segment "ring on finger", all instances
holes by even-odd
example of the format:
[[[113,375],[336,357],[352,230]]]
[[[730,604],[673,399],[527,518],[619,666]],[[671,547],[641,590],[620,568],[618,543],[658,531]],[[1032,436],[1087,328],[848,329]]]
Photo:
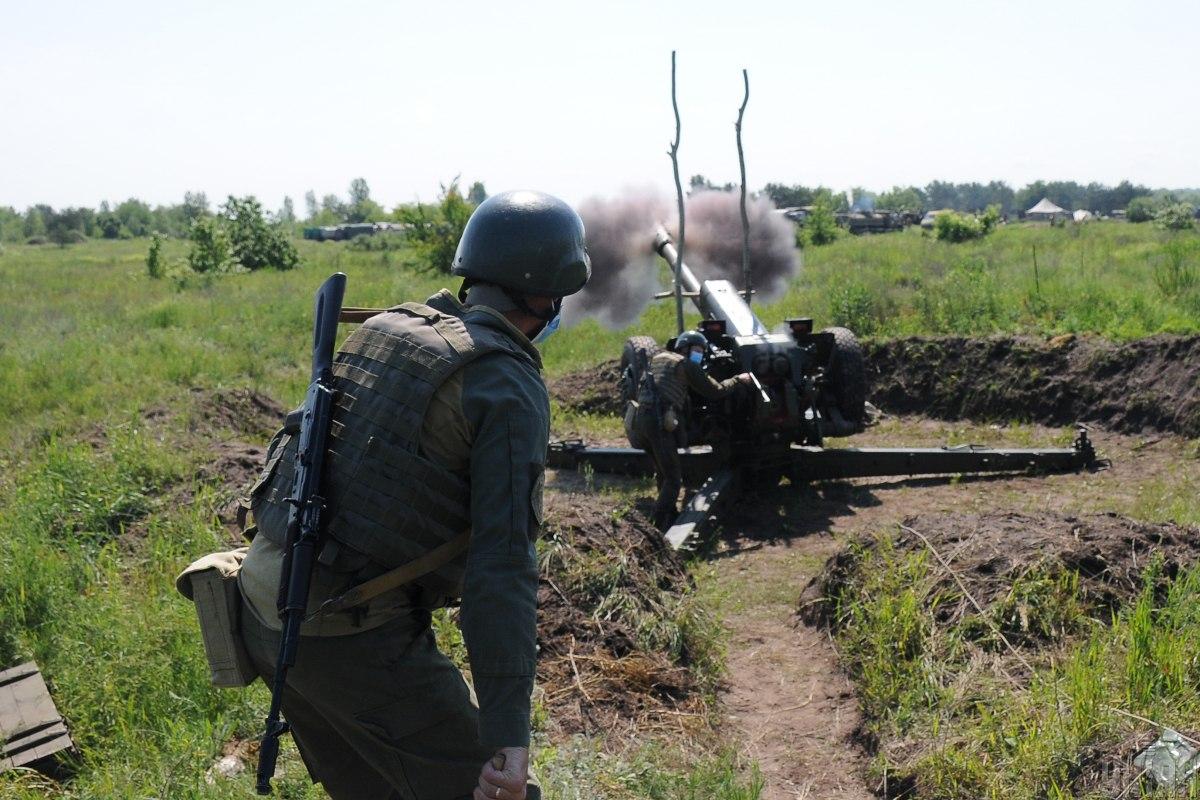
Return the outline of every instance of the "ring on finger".
[[[501,787],[497,786],[495,789],[495,798],[499,799],[501,790]]]

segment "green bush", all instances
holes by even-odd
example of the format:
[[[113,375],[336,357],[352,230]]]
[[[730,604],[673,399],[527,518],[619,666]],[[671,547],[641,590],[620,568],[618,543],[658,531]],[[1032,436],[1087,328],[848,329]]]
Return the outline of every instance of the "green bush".
[[[201,217],[192,223],[189,237],[192,243],[187,259],[193,271],[201,273],[224,271],[236,268],[252,271],[268,267],[283,270],[293,269],[299,262],[297,251],[280,227],[267,223],[260,203],[253,197],[237,198],[230,196],[216,217]]]
[[[1000,205],[993,204],[988,206],[983,214],[979,219],[985,235],[993,230],[998,226],[1002,219]]]
[[[991,204],[982,215],[978,216],[949,211],[940,214],[935,218],[934,229],[937,240],[958,243],[987,236],[999,223],[1001,218],[999,206]]]
[[[164,273],[164,268],[163,257],[161,253],[162,243],[162,238],[159,234],[155,233],[152,238],[146,261],[147,271],[150,278],[157,279],[162,277]]]
[[[842,233],[836,222],[836,218],[830,207],[822,202],[818,201],[806,219],[802,233],[803,241],[800,242],[801,246],[806,243],[815,246],[822,246],[830,244],[838,239]]]
[[[830,315],[834,325],[848,328],[861,336],[872,336],[879,327],[878,314],[875,301],[869,289],[858,281],[849,281],[836,287],[830,295]]]
[[[1178,231],[1193,230],[1195,226],[1195,208],[1189,203],[1176,203],[1160,209],[1155,216],[1155,221],[1158,226],[1166,230]]]
[[[437,206],[429,206],[422,204],[398,208],[395,214],[399,222],[408,226],[407,240],[414,245],[415,266],[430,271],[449,273],[460,237],[475,207],[460,194],[457,178],[448,185],[442,185]]]
[[[208,273],[226,270],[230,264],[228,236],[222,224],[216,218],[202,218],[193,222],[190,233],[191,246],[187,255],[187,262],[193,271],[199,273]]]
[[[298,264],[299,259],[295,248],[278,227],[270,225],[266,220],[260,203],[254,197],[237,198],[230,196],[221,209],[221,218],[228,233],[231,254],[234,260],[244,268],[251,271],[267,267],[283,270],[290,270]]]
[[[935,237],[940,241],[959,243],[982,237],[986,233],[982,222],[974,216],[951,211],[946,211],[935,218],[934,227]]]
[[[1129,203],[1126,210],[1126,215],[1127,221],[1136,223],[1147,222],[1154,219],[1156,212],[1156,207],[1154,201],[1148,197],[1135,197]]]

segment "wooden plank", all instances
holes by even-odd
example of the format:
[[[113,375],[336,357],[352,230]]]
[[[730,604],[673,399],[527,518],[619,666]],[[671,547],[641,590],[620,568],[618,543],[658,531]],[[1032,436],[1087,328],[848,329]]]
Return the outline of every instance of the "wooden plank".
[[[55,705],[35,662],[28,662],[0,673],[0,771],[33,764],[54,754],[73,747],[67,728]]]

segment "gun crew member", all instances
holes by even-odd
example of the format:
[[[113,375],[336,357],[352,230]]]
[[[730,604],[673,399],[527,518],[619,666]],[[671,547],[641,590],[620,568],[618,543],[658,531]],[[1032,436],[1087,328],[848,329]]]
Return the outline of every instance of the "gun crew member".
[[[677,448],[683,444],[684,420],[688,406],[688,389],[707,400],[716,400],[726,397],[740,385],[749,385],[753,380],[747,372],[719,382],[708,375],[703,366],[708,350],[708,341],[699,331],[686,331],[675,340],[674,349],[657,353],[650,361],[639,386],[634,428],[643,445],[650,453],[655,469],[658,494],[653,512],[653,523],[661,530],[667,530],[679,513],[677,502],[682,483],[682,469]]]
[[[536,344],[557,329],[562,298],[581,290],[591,274],[582,221],[566,203],[544,193],[524,191],[497,195],[482,203],[466,224],[451,271],[464,279],[457,298],[444,289],[423,303],[405,303],[372,317],[348,337],[335,356],[336,401],[323,478],[327,521],[296,664],[289,673],[282,708],[309,774],[336,800],[519,800],[541,796],[529,774],[530,698],[535,676],[537,567],[535,544],[542,520],[542,487],[549,428],[549,403]],[[257,671],[270,682],[280,638],[276,602],[295,442],[285,426],[272,443],[267,467],[251,495],[258,530],[241,570],[244,639]],[[423,575],[364,604],[333,612],[327,605],[352,587],[438,550],[441,554],[450,553]],[[477,697],[435,642],[430,612],[460,599],[463,631]]]

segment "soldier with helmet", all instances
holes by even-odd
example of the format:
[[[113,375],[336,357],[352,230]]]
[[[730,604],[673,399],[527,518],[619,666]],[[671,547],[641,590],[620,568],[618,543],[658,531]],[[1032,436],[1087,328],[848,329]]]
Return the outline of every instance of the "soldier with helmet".
[[[461,798],[516,800],[540,795],[529,774],[530,698],[535,672],[537,568],[535,544],[542,520],[542,487],[549,428],[549,403],[536,344],[556,330],[562,298],[581,290],[591,274],[582,221],[561,199],[525,190],[494,196],[478,206],[464,230],[451,271],[464,279],[457,297],[444,289],[423,303],[405,303],[370,318],[338,348],[334,370],[338,390],[323,478],[327,520],[297,662],[289,674],[282,708],[308,772],[334,798],[427,800]],[[270,681],[280,638],[276,602],[295,442],[293,424],[277,433],[250,501],[258,531],[242,566],[243,638],[257,671]],[[430,612],[458,600],[475,693],[435,643]],[[345,591],[406,564],[421,564],[418,577],[363,604],[333,611]]]
[[[702,368],[708,352],[708,340],[699,331],[686,331],[675,340],[673,349],[654,354],[645,370],[638,388],[637,409],[633,429],[642,446],[651,454],[659,490],[652,516],[655,525],[664,532],[678,515],[677,499],[682,485],[682,469],[677,448],[683,444],[684,422],[688,408],[688,389],[707,400],[718,400],[732,393],[739,385],[752,383],[748,372],[717,382]]]

